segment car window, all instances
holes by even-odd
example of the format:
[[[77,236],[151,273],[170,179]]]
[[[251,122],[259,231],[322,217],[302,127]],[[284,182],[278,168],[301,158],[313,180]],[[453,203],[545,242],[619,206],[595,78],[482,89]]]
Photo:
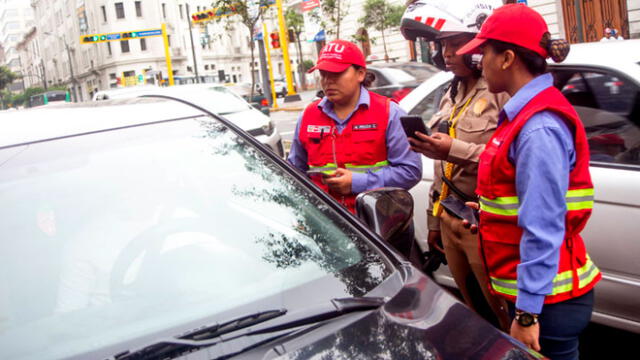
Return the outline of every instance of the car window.
[[[574,107],[584,124],[589,143],[591,159],[593,163],[640,165],[640,86],[623,75],[604,70],[590,71],[554,70],[555,84]]]
[[[243,305],[279,309],[294,297],[281,295],[286,292],[312,303],[338,297],[366,295],[391,274],[392,268],[374,246],[344,218],[272,160],[225,127],[207,117],[139,126],[0,150],[0,158],[5,158],[0,176],[0,225],[3,238],[0,247],[0,359],[88,357],[84,352],[153,334],[181,325],[192,327],[225,319],[220,314]]]
[[[384,68],[383,70],[386,76],[393,79],[397,82],[407,82],[416,81],[416,78],[404,70],[392,68]]]
[[[411,110],[410,115],[420,115],[425,123],[427,123],[439,109],[440,103],[450,84],[450,81],[443,84],[430,93]]]
[[[370,72],[374,74],[375,75],[375,79],[372,83],[370,87],[371,88],[375,88],[389,85],[390,83],[380,71],[374,70],[367,70]]]

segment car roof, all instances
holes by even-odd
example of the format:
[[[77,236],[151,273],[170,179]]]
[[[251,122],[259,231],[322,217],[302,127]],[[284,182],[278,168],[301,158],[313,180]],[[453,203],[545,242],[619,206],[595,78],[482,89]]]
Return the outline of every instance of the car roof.
[[[553,67],[570,67],[575,66],[580,67],[584,66],[591,67],[605,68],[620,72],[625,74],[640,84],[640,39],[628,40],[584,43],[572,44],[568,56],[563,62],[556,64],[549,58],[548,63]]]
[[[0,123],[0,148],[21,144],[69,136],[154,122],[194,117],[204,114],[201,111],[178,102],[161,99],[141,98],[129,98],[100,101],[96,102],[68,103],[55,107],[38,107],[3,113]]]

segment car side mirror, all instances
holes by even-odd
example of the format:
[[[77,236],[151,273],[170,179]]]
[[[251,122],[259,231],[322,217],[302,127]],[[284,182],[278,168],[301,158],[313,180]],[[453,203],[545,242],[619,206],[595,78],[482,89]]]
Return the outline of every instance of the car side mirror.
[[[415,239],[413,221],[413,199],[408,191],[398,188],[387,187],[364,192],[359,194],[356,198],[356,216],[360,219],[407,258],[415,265],[420,267],[421,263],[420,250]]]

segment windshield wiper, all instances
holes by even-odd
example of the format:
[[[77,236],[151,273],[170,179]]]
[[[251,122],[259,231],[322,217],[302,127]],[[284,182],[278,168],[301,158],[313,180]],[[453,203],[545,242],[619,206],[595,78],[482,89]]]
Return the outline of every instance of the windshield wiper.
[[[127,351],[115,355],[110,359],[119,360],[146,359],[164,359],[171,358],[206,347],[210,347],[242,337],[275,333],[274,337],[267,339],[269,341],[288,334],[288,332],[275,335],[276,333],[327,320],[351,313],[376,309],[384,304],[384,299],[376,297],[333,298],[330,303],[321,306],[308,309],[301,309],[278,321],[276,319],[288,313],[287,309],[281,309],[264,311],[240,317],[224,323],[196,329],[184,334],[175,337],[164,339],[140,349]],[[259,324],[267,322],[266,326],[256,328],[237,334],[232,333]],[[254,344],[233,354],[228,354],[224,357],[236,355],[260,344]],[[264,339],[259,343],[265,343]]]

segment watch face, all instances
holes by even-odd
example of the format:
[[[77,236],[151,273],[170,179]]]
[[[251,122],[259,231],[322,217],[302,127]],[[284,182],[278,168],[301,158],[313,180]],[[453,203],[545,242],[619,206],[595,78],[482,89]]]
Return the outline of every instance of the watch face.
[[[534,321],[534,317],[531,314],[527,313],[523,313],[519,315],[518,319],[518,323],[522,326],[527,327],[533,325]]]

